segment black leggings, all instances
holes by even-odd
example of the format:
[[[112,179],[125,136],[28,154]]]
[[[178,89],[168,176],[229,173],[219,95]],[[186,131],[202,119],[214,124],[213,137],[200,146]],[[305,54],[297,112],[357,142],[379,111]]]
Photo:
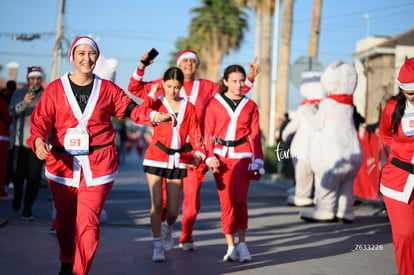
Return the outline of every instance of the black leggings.
[[[22,146],[18,146],[14,148],[13,155],[13,175],[12,177],[14,189],[14,195],[13,210],[18,211],[21,206],[21,202],[23,194],[23,186],[26,179],[26,188],[24,198],[24,208],[23,212],[30,212],[30,213],[26,213],[31,215],[31,209],[31,208],[35,201],[41,184],[41,173],[42,169],[43,161],[40,160],[30,148],[26,148]]]

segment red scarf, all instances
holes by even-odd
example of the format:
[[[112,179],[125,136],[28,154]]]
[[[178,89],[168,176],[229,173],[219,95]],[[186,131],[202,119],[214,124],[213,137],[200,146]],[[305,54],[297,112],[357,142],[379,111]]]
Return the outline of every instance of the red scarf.
[[[345,104],[353,106],[353,96],[351,95],[343,94],[339,94],[337,95],[329,95],[328,98],[330,98],[334,100],[339,103]]]
[[[308,103],[311,103],[309,104],[313,105],[317,103],[319,104],[322,99],[314,99],[312,100],[305,100],[299,105],[304,105]]]

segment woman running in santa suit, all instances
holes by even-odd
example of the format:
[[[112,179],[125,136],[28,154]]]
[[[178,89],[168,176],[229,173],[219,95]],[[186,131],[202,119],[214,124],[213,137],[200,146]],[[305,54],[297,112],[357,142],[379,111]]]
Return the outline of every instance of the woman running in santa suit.
[[[380,190],[383,196],[392,228],[393,240],[395,248],[395,256],[400,275],[414,274],[414,197],[413,193],[414,185],[414,58],[410,58],[401,67],[398,78],[400,92],[387,103],[382,114],[379,129],[381,135],[390,148],[390,154],[382,172]]]
[[[165,261],[164,249],[169,250],[173,248],[172,226],[175,222],[178,216],[179,206],[183,180],[187,175],[187,164],[196,168],[201,160],[205,160],[205,152],[200,129],[195,108],[186,98],[181,96],[180,91],[184,81],[184,76],[181,70],[176,67],[171,67],[164,74],[162,85],[164,92],[157,100],[155,95],[157,90],[161,88],[158,83],[153,84],[151,92],[145,100],[143,104],[148,106],[160,112],[170,113],[175,116],[176,124],[173,129],[166,124],[154,125],[154,133],[150,144],[148,147],[143,164],[147,176],[151,198],[151,222],[154,247],[152,260],[157,262],[160,261]],[[166,190],[166,220],[162,224],[163,196],[163,183],[164,179]],[[189,154],[185,149],[185,145],[187,139],[193,149],[193,153]]]
[[[237,261],[244,262],[252,259],[246,244],[246,232],[248,224],[247,197],[250,181],[249,165],[256,166],[255,170],[263,170],[263,155],[259,125],[259,116],[257,105],[250,99],[242,95],[246,75],[242,66],[232,65],[225,69],[220,86],[220,92],[210,102],[206,109],[205,128],[205,141],[207,153],[206,164],[213,170],[221,205],[221,221],[227,245],[227,251],[223,258],[224,261]],[[238,236],[238,244],[235,248],[235,236],[236,232]]]
[[[32,115],[30,129],[31,135],[27,142],[40,160],[46,160],[46,173],[56,210],[56,233],[60,248],[60,259],[62,263],[60,274],[69,274],[82,275],[88,273],[98,244],[100,228],[99,219],[104,203],[117,175],[118,160],[116,147],[114,143],[115,133],[111,120],[111,115],[122,119],[129,116],[136,123],[151,125],[151,121],[164,122],[174,120],[173,116],[156,112],[144,106],[138,105],[131,100],[124,91],[111,81],[102,79],[92,73],[99,55],[99,49],[95,41],[88,37],[80,37],[73,42],[70,52],[69,61],[74,67],[74,72],[66,74],[49,84]],[[50,139],[49,144],[45,143],[50,132]]]

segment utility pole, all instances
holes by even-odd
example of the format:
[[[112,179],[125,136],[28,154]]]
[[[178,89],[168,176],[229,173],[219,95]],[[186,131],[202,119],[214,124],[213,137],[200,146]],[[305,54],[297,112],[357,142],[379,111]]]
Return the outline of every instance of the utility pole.
[[[62,23],[65,6],[65,0],[60,0],[60,3],[58,20],[56,32],[56,36],[54,52],[53,67],[52,65],[51,81],[55,80],[55,79],[59,78],[60,74],[60,64],[62,52],[63,27]]]
[[[279,45],[279,20],[280,4],[280,0],[275,0],[274,16],[273,35],[273,40],[272,63],[271,87],[270,111],[269,132],[267,142],[268,146],[273,146],[275,143],[275,134],[276,112],[276,98],[277,86],[278,64],[278,59],[279,51],[278,53]]]
[[[310,58],[316,58],[318,55],[319,41],[320,31],[321,11],[322,4],[322,0],[314,0],[313,5],[313,10],[312,21],[310,37],[309,51],[308,53]]]

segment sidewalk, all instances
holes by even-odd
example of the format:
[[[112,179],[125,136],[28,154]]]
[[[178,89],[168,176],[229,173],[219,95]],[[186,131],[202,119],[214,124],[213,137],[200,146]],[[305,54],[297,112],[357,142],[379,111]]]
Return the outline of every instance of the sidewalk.
[[[398,273],[395,261],[390,224],[384,212],[377,214],[381,208],[377,205],[368,203],[358,206],[356,213],[357,217],[353,224],[332,224],[306,223],[299,218],[299,212],[303,209],[286,205],[286,190],[293,185],[290,181],[279,177],[272,179],[266,176],[259,182],[252,181],[249,193],[249,228],[247,234],[248,245],[253,258],[250,263],[228,262],[221,262],[227,248],[221,230],[219,201],[212,176],[209,171],[201,191],[201,208],[194,231],[194,239],[198,250],[194,252],[185,252],[180,250],[177,243],[180,232],[180,216],[174,227],[175,235],[175,248],[166,254],[167,262],[154,264],[151,260],[152,250],[152,240],[149,219],[150,200],[146,181],[139,159],[132,153],[127,158],[127,164],[120,166],[119,176],[108,198],[104,208],[108,214],[108,221],[102,224],[100,243],[89,275],[170,274],[293,274],[297,275],[332,274],[356,274],[389,275]],[[40,275],[57,274],[60,267],[58,255],[59,250],[55,235],[50,235],[52,201],[48,188],[42,188],[33,209],[34,214],[37,218],[35,222],[20,221],[20,213],[12,212],[11,201],[0,201],[0,218],[7,217],[9,222],[0,229],[0,256],[1,274],[10,275]]]

